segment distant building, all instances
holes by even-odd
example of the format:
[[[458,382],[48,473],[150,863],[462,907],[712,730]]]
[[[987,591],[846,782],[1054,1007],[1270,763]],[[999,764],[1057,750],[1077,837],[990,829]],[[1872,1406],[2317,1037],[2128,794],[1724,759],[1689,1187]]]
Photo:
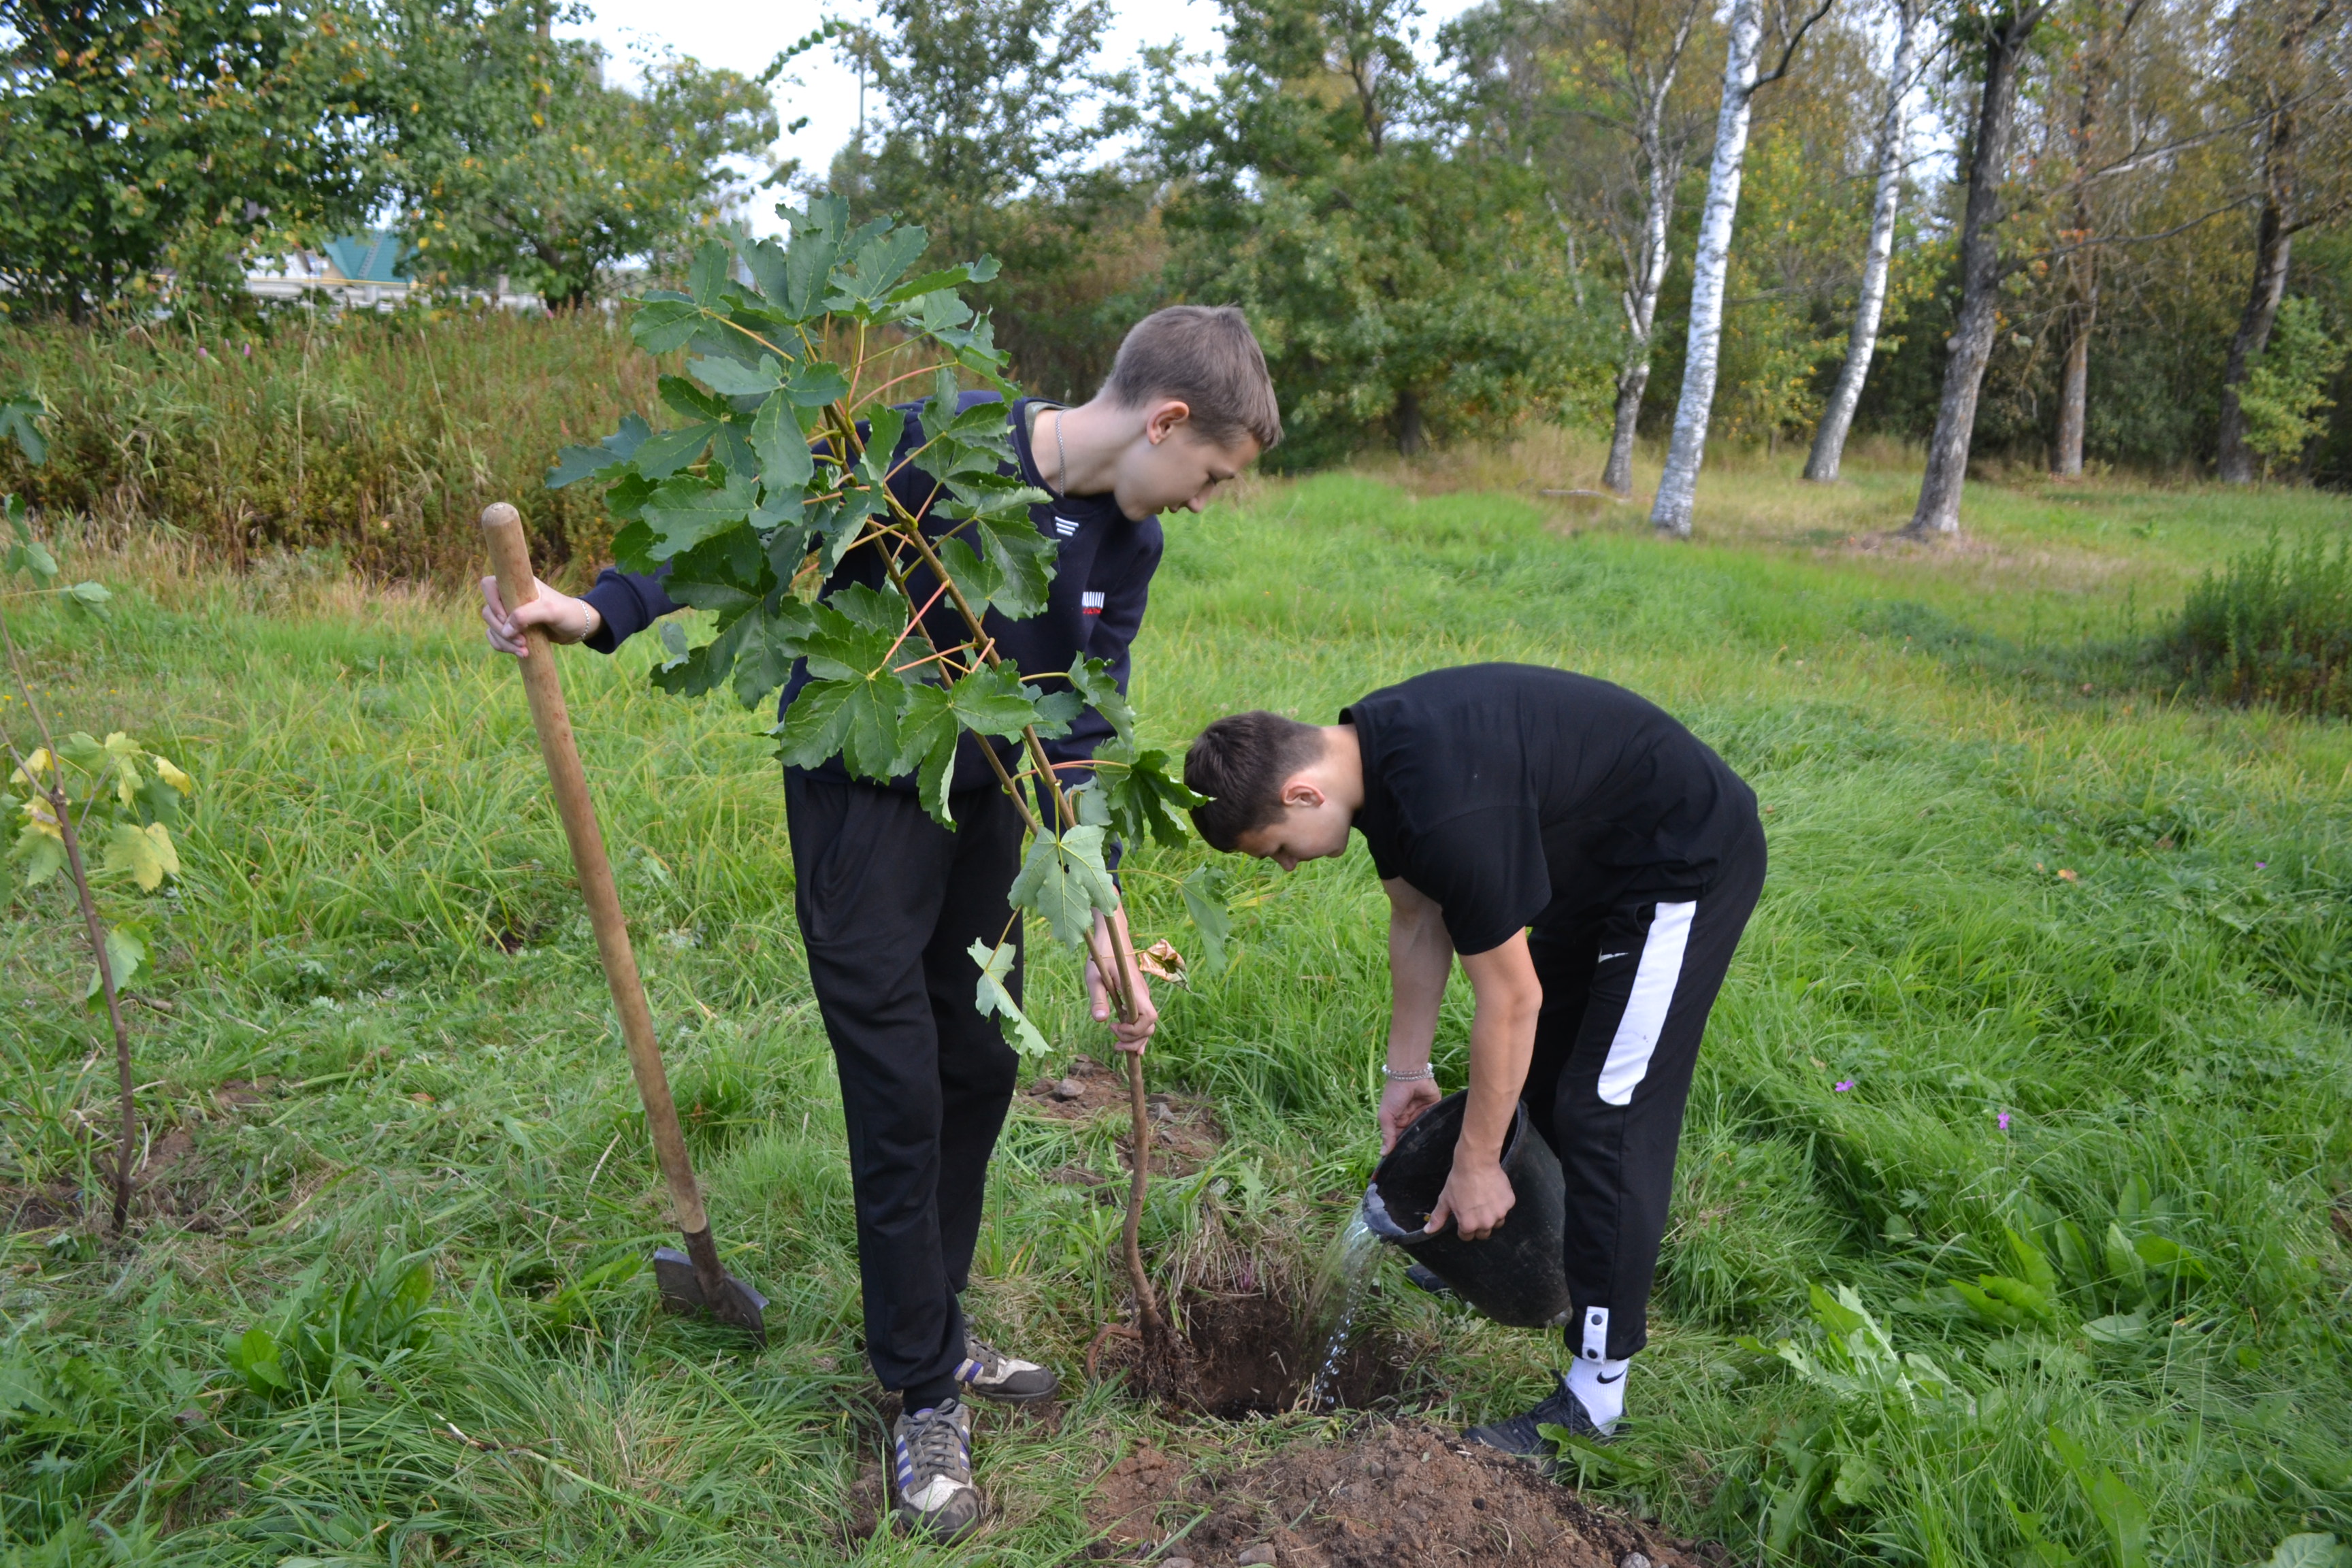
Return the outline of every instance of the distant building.
[[[248,268],[246,279],[247,289],[258,298],[294,300],[314,293],[323,294],[344,309],[390,310],[427,290],[410,277],[407,268],[415,250],[394,231],[373,229],[325,240],[318,251],[305,250],[280,257],[274,267]],[[464,287],[438,290],[455,298],[486,300],[500,307],[533,310],[545,308],[539,295],[511,292],[506,277],[501,275],[494,291]]]

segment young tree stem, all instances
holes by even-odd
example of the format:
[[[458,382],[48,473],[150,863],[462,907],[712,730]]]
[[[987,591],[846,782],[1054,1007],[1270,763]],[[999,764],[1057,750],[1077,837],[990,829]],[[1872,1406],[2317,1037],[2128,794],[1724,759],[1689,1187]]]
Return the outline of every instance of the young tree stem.
[[[131,1181],[131,1163],[138,1139],[131,1052],[105,941],[105,930],[98,913],[70,805],[62,784],[62,765],[45,712],[36,701],[5,616],[0,615],[0,647],[4,647],[22,700],[34,720],[50,758],[49,783],[45,793],[55,814],[88,938],[90,942],[116,1047],[120,1103],[119,1144],[112,1216],[112,1229],[119,1237],[126,1228]]]

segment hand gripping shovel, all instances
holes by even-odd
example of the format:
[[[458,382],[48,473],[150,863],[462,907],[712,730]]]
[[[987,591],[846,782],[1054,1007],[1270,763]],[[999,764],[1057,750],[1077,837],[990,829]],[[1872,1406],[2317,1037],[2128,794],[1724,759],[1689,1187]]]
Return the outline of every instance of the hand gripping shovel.
[[[662,1303],[675,1312],[702,1312],[742,1329],[764,1347],[764,1296],[722,1269],[688,1158],[649,1011],[563,700],[551,644],[544,631],[534,626],[524,633],[530,656],[520,661],[532,717],[660,1164],[687,1249],[657,1248],[653,1260]],[[499,502],[488,508],[481,520],[502,601],[510,610],[536,597],[536,583],[516,509]]]

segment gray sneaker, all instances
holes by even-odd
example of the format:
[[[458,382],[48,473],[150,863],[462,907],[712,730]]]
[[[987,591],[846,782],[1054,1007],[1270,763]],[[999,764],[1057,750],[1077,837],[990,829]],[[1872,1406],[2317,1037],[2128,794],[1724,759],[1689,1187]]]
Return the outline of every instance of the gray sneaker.
[[[972,1482],[971,1460],[971,1412],[961,1401],[951,1398],[937,1405],[900,1415],[893,1428],[898,1519],[905,1528],[947,1543],[961,1539],[978,1526],[982,1517],[982,1501]]]
[[[1057,1393],[1058,1382],[1055,1373],[1045,1366],[1005,1355],[968,1333],[966,1359],[958,1366],[955,1375],[975,1395],[996,1403],[1028,1404],[1050,1399]]]
[[[1563,1378],[1559,1387],[1549,1397],[1525,1413],[1464,1431],[1464,1439],[1520,1457],[1549,1459],[1555,1454],[1554,1445],[1541,1432],[1542,1426],[1555,1426],[1599,1444],[1612,1441],[1612,1431],[1601,1428],[1591,1419],[1581,1402],[1567,1386]]]

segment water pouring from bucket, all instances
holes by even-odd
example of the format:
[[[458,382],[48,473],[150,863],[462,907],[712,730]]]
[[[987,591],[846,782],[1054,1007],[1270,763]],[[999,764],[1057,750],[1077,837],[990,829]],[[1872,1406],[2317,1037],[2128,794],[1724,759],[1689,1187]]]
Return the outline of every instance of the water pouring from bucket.
[[[1563,1262],[1564,1183],[1558,1159],[1530,1124],[1524,1105],[1517,1106],[1500,1162],[1517,1199],[1502,1224],[1483,1240],[1466,1241],[1452,1226],[1433,1235],[1424,1227],[1451,1172],[1466,1105],[1465,1091],[1446,1097],[1412,1121],[1378,1166],[1360,1209],[1360,1221],[1372,1235],[1401,1248],[1448,1285],[1463,1300],[1496,1322],[1521,1327],[1550,1327],[1564,1322],[1572,1310]]]

